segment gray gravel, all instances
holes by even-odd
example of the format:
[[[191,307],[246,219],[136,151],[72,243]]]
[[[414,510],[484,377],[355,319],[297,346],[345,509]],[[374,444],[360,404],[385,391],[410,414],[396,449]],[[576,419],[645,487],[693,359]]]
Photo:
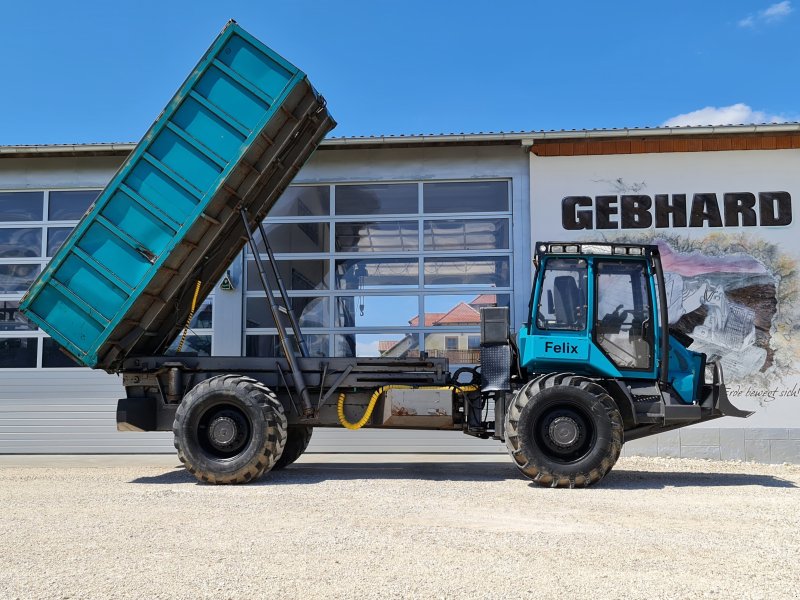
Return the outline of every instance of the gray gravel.
[[[601,485],[585,490],[550,490],[530,486],[505,457],[307,455],[297,465],[244,487],[203,486],[174,465],[175,459],[132,457],[103,466],[102,458],[44,468],[54,459],[26,460],[0,457],[0,598],[233,598],[532,598],[800,598],[800,467],[665,459],[623,458]]]

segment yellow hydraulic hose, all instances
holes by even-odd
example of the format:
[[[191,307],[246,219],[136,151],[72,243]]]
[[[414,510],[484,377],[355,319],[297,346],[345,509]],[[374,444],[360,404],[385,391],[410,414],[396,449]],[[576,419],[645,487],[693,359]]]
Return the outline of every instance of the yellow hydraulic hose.
[[[346,394],[343,392],[339,394],[337,406],[337,410],[339,421],[343,427],[352,430],[356,430],[361,428],[368,422],[371,417],[376,404],[381,395],[387,391],[394,389],[417,389],[440,390],[449,390],[462,393],[479,390],[478,386],[474,385],[458,386],[454,385],[448,386],[431,386],[415,388],[413,386],[401,385],[387,385],[379,388],[373,393],[364,414],[360,420],[355,423],[349,422],[344,413],[344,405]]]
[[[194,315],[196,309],[196,305],[200,290],[201,285],[201,281],[197,279],[196,283],[193,297],[191,307],[191,309],[185,324],[184,330],[182,334],[181,339],[177,347],[176,352],[180,352],[184,344],[189,328],[192,319]]]

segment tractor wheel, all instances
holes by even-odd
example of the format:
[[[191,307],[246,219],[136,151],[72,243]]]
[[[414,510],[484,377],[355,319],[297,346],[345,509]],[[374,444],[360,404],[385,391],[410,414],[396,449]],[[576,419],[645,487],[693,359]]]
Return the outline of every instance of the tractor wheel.
[[[274,394],[265,386],[252,378],[236,375],[222,375],[203,381],[189,391],[178,407],[173,427],[174,442],[179,458],[189,472],[201,481],[216,484],[235,484],[253,481],[275,465],[280,457],[286,441],[287,422],[283,407]]]
[[[585,487],[595,483],[604,477],[617,461],[623,444],[623,422],[616,404],[604,388],[587,378],[570,374],[551,374],[534,379],[517,392],[508,410],[505,425],[506,446],[520,471],[539,485],[550,487]]]
[[[304,453],[307,448],[312,436],[313,428],[309,426],[301,426],[289,426],[287,440],[282,454],[276,463],[272,468],[273,471],[282,469],[293,463]]]

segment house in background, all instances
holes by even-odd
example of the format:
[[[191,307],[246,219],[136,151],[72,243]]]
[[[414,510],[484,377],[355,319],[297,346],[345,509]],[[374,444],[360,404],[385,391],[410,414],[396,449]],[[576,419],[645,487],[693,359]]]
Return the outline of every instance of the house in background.
[[[432,357],[447,357],[452,364],[478,364],[480,360],[480,333],[469,333],[454,331],[446,333],[433,333],[426,336],[426,353]],[[497,306],[497,296],[493,294],[481,294],[467,302],[461,301],[446,312],[426,312],[425,317],[425,327],[463,327],[470,328],[480,325],[480,308]],[[418,348],[413,348],[411,341],[415,338],[407,337],[400,341],[388,340],[379,340],[378,349],[381,356],[392,357],[413,355],[414,350],[418,354]],[[413,327],[419,326],[419,315],[409,320],[409,324]]]

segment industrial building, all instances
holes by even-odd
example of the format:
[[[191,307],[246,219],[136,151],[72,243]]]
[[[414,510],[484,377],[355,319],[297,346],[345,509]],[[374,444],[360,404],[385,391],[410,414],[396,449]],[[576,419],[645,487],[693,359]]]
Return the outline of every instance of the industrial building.
[[[481,306],[509,306],[515,330],[528,320],[534,243],[540,240],[621,240],[660,243],[664,257],[671,325],[694,338],[693,347],[722,360],[733,402],[757,413],[746,421],[727,418],[641,440],[625,447],[628,453],[800,463],[800,339],[794,336],[800,320],[798,269],[800,246],[792,201],[800,192],[800,124],[768,124],[706,127],[337,138],[325,140],[264,223],[312,354],[323,356],[446,356],[454,367],[477,363]],[[124,395],[118,376],[77,367],[44,333],[31,326],[16,310],[24,292],[135,146],[131,144],[0,146],[0,453],[172,452],[171,434],[115,431],[116,400]],[[183,350],[222,356],[275,356],[280,349],[250,255],[244,250],[195,315]],[[504,445],[452,432],[316,430],[310,451],[365,451],[505,452]]]

